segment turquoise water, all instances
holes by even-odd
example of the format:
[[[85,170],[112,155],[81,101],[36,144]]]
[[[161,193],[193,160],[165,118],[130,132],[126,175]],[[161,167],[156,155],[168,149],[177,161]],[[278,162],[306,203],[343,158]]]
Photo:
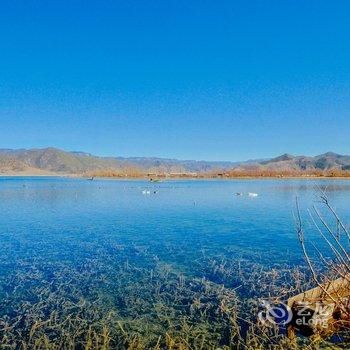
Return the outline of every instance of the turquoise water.
[[[318,186],[325,188],[334,206],[348,223],[350,219],[347,209],[350,196],[350,182],[337,180],[249,180],[167,181],[160,183],[150,183],[146,181],[87,180],[59,178],[0,178],[0,295],[2,299],[0,318],[12,321],[29,312],[23,305],[31,305],[31,310],[41,302],[38,295],[50,293],[58,298],[57,290],[66,290],[60,294],[61,302],[45,301],[45,312],[39,316],[44,319],[54,310],[62,307],[61,303],[83,298],[92,303],[97,300],[101,303],[95,312],[100,315],[113,309],[121,320],[141,319],[144,325],[148,316],[155,326],[153,311],[160,294],[151,294],[149,286],[156,284],[156,273],[160,280],[167,274],[173,274],[176,281],[180,277],[189,282],[188,289],[193,293],[192,287],[197,279],[205,279],[214,285],[223,285],[229,291],[246,284],[237,274],[236,261],[242,262],[249,277],[249,270],[259,266],[268,272],[271,268],[287,269],[304,264],[294,228],[292,211],[295,207],[295,196],[299,197],[303,213],[314,204],[318,205]],[[306,217],[305,226],[310,237],[317,241],[318,237]],[[162,301],[175,310],[181,304],[179,300]],[[247,297],[251,290],[247,287],[239,290],[241,299]],[[255,295],[266,293],[268,288],[254,287]],[[161,328],[143,333],[161,334]],[[259,197],[248,197],[247,192],[257,192]],[[26,325],[21,325],[22,336],[26,337]],[[235,192],[242,192],[243,196],[235,196]],[[138,332],[131,325],[131,332]],[[137,309],[136,303],[143,305]],[[130,326],[126,320],[125,327]]]
[[[223,254],[227,251],[240,251],[247,254],[258,253],[269,255],[269,261],[278,263],[286,259],[291,262],[298,258],[300,252],[296,237],[292,214],[295,207],[295,196],[299,197],[302,208],[309,208],[318,201],[317,185],[327,186],[330,199],[340,213],[346,216],[347,201],[350,195],[350,182],[344,181],[283,180],[181,181],[169,181],[162,183],[152,184],[146,181],[83,180],[56,178],[0,178],[0,241],[6,241],[16,252],[15,239],[24,239],[30,250],[42,247],[43,241],[50,239],[46,254],[58,254],[53,243],[72,244],[73,250],[75,241],[103,240],[107,239],[119,244],[133,244],[144,245],[151,251],[161,255],[164,261],[174,264],[191,272],[191,260],[200,256],[202,250],[214,255]],[[247,197],[247,192],[255,192],[260,195],[255,198]],[[141,193],[146,189],[151,191],[150,195]],[[244,196],[235,196],[235,192],[242,192]]]

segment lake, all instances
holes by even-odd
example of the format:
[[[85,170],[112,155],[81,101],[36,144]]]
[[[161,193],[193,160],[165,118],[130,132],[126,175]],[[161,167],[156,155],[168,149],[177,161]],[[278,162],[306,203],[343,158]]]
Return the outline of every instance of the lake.
[[[346,180],[301,180],[297,179],[231,180],[175,180],[158,183],[136,180],[95,180],[60,178],[41,178],[1,177],[0,182],[0,323],[10,325],[8,329],[0,327],[3,344],[17,347],[21,341],[30,346],[34,344],[72,344],[83,349],[88,341],[103,345],[107,338],[110,348],[132,348],[134,340],[140,349],[158,346],[157,342],[165,348],[170,336],[176,344],[185,340],[196,348],[198,341],[206,348],[231,345],[235,338],[229,333],[231,318],[218,314],[223,301],[232,299],[232,293],[243,301],[277,292],[278,286],[287,282],[293,285],[291,270],[305,266],[294,227],[293,212],[297,195],[301,206],[308,237],[323,246],[305,210],[315,205],[320,206],[318,186],[326,189],[331,202],[346,222],[350,222],[350,215],[347,210],[350,193],[350,183]],[[278,273],[273,286],[256,272],[269,274],[272,269]],[[185,335],[185,323],[192,326]],[[248,192],[257,193],[257,197],[249,197]],[[238,307],[236,299],[230,309]]]

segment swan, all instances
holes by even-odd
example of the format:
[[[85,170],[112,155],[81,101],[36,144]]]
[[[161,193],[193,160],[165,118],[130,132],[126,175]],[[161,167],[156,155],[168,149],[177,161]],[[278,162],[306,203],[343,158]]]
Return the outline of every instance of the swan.
[[[248,195],[250,197],[258,197],[258,194],[256,193],[249,192]]]

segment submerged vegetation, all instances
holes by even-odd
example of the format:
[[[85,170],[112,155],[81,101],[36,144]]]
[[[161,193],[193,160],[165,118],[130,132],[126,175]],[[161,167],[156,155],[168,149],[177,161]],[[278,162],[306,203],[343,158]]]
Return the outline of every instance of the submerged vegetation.
[[[221,257],[204,257],[193,265],[194,274],[187,276],[165,263],[143,246],[121,244],[108,240],[102,242],[89,239],[86,243],[78,240],[67,243],[41,240],[35,250],[26,251],[29,242],[13,237],[4,245],[1,257],[0,295],[2,302],[0,313],[0,348],[17,349],[217,349],[263,349],[267,348],[286,349],[288,340],[275,329],[259,327],[256,323],[259,297],[288,296],[305,278],[299,270],[289,270],[287,266],[270,270],[248,260],[232,258],[225,260]]]
[[[66,231],[66,225],[59,229],[29,232],[20,229],[3,231],[0,235],[1,252],[0,257],[0,349],[52,349],[99,350],[117,349],[126,350],[157,349],[181,350],[198,349],[244,349],[255,350],[310,349],[327,348],[327,343],[318,337],[289,340],[285,329],[273,325],[258,323],[258,316],[262,299],[276,303],[284,300],[315,285],[309,268],[300,261],[288,262],[288,256],[284,259],[273,259],[267,254],[228,245],[216,249],[186,250],[186,263],[182,264],[184,242],[177,236],[159,241],[156,237],[119,235],[115,232],[80,230]]]

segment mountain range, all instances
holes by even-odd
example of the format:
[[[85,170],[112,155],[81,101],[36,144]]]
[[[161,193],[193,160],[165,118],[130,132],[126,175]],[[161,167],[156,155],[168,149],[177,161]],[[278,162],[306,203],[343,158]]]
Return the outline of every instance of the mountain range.
[[[146,157],[99,157],[85,152],[65,151],[55,148],[45,148],[43,149],[0,149],[0,174],[7,175],[24,175],[28,174],[35,175],[74,174],[80,175],[97,172],[109,171],[117,173],[126,173],[130,172],[143,173],[202,173],[226,171],[248,171],[254,169],[258,171],[288,172],[292,171],[303,172],[318,170],[323,171],[350,171],[350,156],[338,154],[331,152],[316,156],[295,156],[288,154],[284,154],[275,158],[251,160],[243,162],[213,161],[201,161]]]
[[[51,147],[42,149],[0,149],[0,174],[19,174],[23,173],[44,174],[81,174],[98,171],[104,171],[108,170],[118,172],[132,171],[161,173],[207,172],[217,169],[228,169],[232,168],[238,164],[233,162],[180,160],[163,158],[147,157],[133,157],[129,158],[121,157],[100,157],[84,152],[70,152]]]
[[[271,159],[267,162],[262,162],[263,165],[267,164],[271,167],[276,166],[280,167],[284,165],[295,169],[306,170],[312,169],[327,170],[350,170],[350,156],[337,154],[333,152],[327,152],[327,153],[312,157],[302,156],[294,156],[289,154],[285,154],[276,158]]]

